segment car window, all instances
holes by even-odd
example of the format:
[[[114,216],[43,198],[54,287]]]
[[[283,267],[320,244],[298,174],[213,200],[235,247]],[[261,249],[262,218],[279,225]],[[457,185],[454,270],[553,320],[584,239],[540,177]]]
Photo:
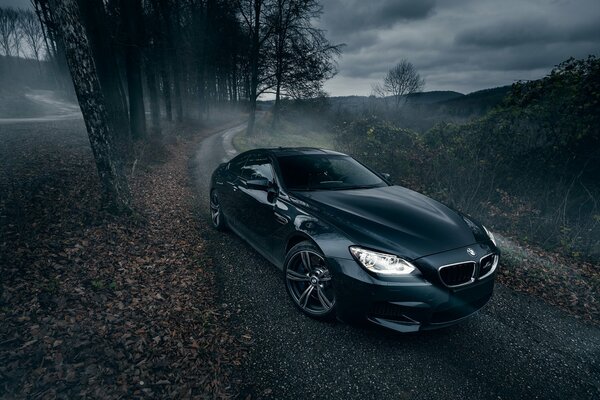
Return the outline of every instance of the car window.
[[[247,154],[242,156],[239,156],[235,158],[230,162],[228,170],[232,173],[238,176],[241,174],[241,171],[246,162],[248,158]]]
[[[273,172],[270,159],[268,157],[260,155],[250,156],[250,157],[244,166],[241,171],[241,177],[246,180],[266,179],[270,182],[274,181],[273,180]]]
[[[285,156],[278,157],[278,161],[284,183],[289,190],[340,190],[345,189],[387,186],[385,182],[375,174],[351,157],[343,155],[321,154]]]

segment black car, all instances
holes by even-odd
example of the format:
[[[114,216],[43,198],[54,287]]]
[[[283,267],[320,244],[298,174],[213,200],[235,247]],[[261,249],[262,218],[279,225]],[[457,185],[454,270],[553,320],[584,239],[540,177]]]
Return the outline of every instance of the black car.
[[[239,155],[227,163],[222,164],[213,172],[210,188],[210,208],[213,225],[218,229],[229,227],[284,272],[287,291],[297,307],[309,316],[319,318],[337,317],[346,321],[368,320],[379,325],[404,332],[438,328],[453,324],[472,314],[485,305],[492,295],[495,275],[500,253],[493,236],[487,229],[472,219],[428,197],[404,187],[391,184],[385,176],[374,172],[348,155],[332,151],[310,148],[254,149]]]

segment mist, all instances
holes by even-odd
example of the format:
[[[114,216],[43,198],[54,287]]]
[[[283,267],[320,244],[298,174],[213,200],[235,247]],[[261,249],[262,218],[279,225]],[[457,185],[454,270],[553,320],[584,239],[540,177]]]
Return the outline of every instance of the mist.
[[[0,0],[0,398],[147,397],[170,398],[433,398],[596,398],[598,393],[596,358],[600,351],[600,76],[598,7],[587,1],[475,1],[201,0]],[[276,151],[316,151],[326,149],[353,157],[381,180],[387,194],[365,187],[290,190],[280,172]],[[422,267],[447,251],[415,257],[392,235],[367,236],[381,226],[419,242],[440,236],[433,223],[431,236],[405,224],[390,208],[387,222],[360,204],[391,205],[389,195],[403,191],[421,215],[485,232],[485,243],[474,233],[467,253],[453,249],[458,259]],[[305,318],[290,292],[287,273],[296,247],[319,258],[318,288],[331,287],[328,318]],[[383,276],[365,267],[349,249],[355,247],[415,266],[410,276]],[[473,266],[471,281],[457,288],[440,281],[442,268],[466,263]],[[242,167],[256,158],[270,175],[259,181],[242,177]],[[364,315],[349,320],[335,307],[351,300]],[[498,263],[485,283],[479,269],[491,255]],[[387,324],[416,332],[404,335],[381,328]],[[483,303],[475,291],[485,286],[490,291]],[[455,327],[434,323],[434,318],[447,318]],[[491,250],[463,263],[463,256]],[[473,306],[467,318],[456,309]],[[311,201],[320,196],[333,204]]]

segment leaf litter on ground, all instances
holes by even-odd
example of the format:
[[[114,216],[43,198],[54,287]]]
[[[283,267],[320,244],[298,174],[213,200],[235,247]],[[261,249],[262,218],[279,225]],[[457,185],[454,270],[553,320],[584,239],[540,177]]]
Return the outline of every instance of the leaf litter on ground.
[[[200,139],[209,133],[210,129],[201,129],[201,134],[174,136],[165,149],[162,163],[142,159],[130,181],[136,213],[134,217],[115,217],[103,211],[99,199],[100,188],[84,127],[81,121],[63,121],[47,124],[25,124],[2,128],[0,220],[0,273],[0,398],[138,397],[161,398],[230,398],[236,394],[234,368],[242,363],[246,352],[243,338],[234,336],[227,327],[227,315],[217,302],[215,278],[210,258],[206,255],[187,167],[188,160]]]

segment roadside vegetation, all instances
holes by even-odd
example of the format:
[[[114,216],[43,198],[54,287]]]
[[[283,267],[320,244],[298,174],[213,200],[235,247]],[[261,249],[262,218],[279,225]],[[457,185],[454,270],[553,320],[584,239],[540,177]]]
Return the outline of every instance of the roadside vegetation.
[[[463,124],[440,123],[423,134],[404,128],[399,123],[391,123],[377,115],[352,118],[342,115],[336,122],[335,132],[338,146],[380,170],[390,173],[397,182],[416,188],[487,223],[497,230],[511,232],[523,241],[579,259],[600,261],[600,188],[597,177],[600,170],[600,60],[590,58],[586,60],[570,60],[561,64],[544,79],[515,85],[501,104],[483,116]]]
[[[268,113],[262,118],[257,120],[253,136],[243,135],[236,135],[233,140],[234,146],[240,151],[244,151],[255,148],[262,147],[306,147],[335,148],[335,143],[334,138],[324,125],[316,122],[312,119],[305,119],[295,118],[288,112],[285,118],[282,118],[275,122],[275,117],[272,113]]]

